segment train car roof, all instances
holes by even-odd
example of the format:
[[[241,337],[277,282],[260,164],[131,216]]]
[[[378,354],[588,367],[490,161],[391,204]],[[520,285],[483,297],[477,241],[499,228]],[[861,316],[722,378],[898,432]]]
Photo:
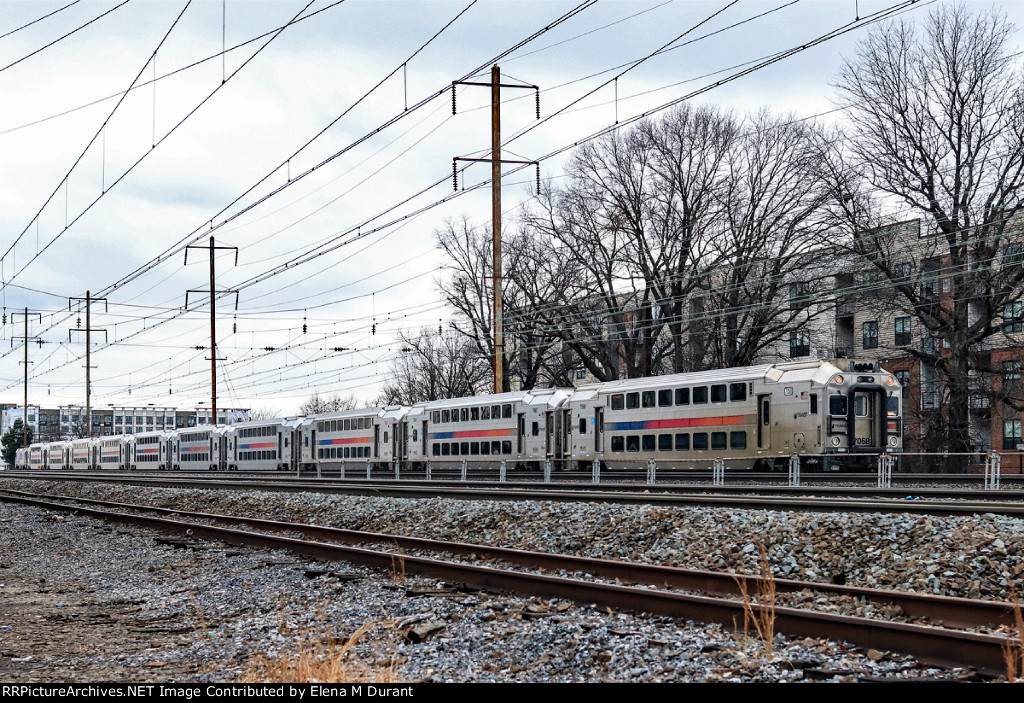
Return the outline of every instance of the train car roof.
[[[697,385],[704,384],[751,381],[761,379],[770,382],[796,382],[802,380],[814,380],[822,383],[826,382],[831,375],[840,371],[837,367],[823,360],[803,361],[709,370],[696,372],[619,380],[589,384],[578,387],[573,395],[573,400],[589,397],[596,392],[634,391],[678,385]]]
[[[414,405],[412,409],[417,410],[438,410],[456,407],[469,407],[521,402],[527,405],[556,405],[571,394],[573,389],[569,388],[542,388],[523,391],[516,391],[504,393],[425,401]]]

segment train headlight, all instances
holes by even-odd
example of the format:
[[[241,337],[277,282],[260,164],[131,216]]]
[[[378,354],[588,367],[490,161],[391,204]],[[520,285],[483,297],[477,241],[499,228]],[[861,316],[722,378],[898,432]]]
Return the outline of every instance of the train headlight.
[[[837,447],[839,446],[841,441],[839,437],[833,437],[831,441],[832,441],[832,445]]]
[[[834,380],[836,384],[841,384],[844,382],[844,378],[842,375],[839,375],[835,376]]]

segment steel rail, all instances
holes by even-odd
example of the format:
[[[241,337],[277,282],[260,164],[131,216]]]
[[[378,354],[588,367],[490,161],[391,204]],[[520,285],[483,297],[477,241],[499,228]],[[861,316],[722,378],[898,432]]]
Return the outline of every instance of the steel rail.
[[[742,629],[747,618],[762,612],[763,607],[757,604],[612,584],[598,583],[534,573],[513,572],[494,568],[360,548],[141,515],[115,512],[8,495],[3,500],[152,528],[239,545],[288,550],[314,558],[357,562],[368,566],[463,583],[477,588],[528,593],[544,597],[568,599],[602,606],[717,623],[732,629]],[[904,623],[898,623],[774,606],[769,612],[776,632],[799,637],[822,637],[855,643],[859,646],[906,653],[927,664],[945,667],[970,666],[993,677],[1005,673],[1004,650],[1013,643],[1006,637]]]
[[[324,493],[414,498],[441,496],[466,499],[501,500],[547,500],[671,506],[695,506],[749,509],[783,509],[815,512],[902,513],[945,516],[958,516],[988,513],[1024,518],[1024,502],[982,502],[968,501],[946,502],[926,500],[884,499],[851,499],[799,497],[696,495],[676,493],[575,490],[561,488],[542,490],[510,484],[490,484],[483,486],[439,486],[428,482],[398,484],[388,483],[357,484],[343,483],[319,483],[300,480],[286,483],[222,479],[168,478],[153,476],[123,478],[90,474],[53,476],[36,475],[8,475],[0,471],[0,478],[20,479],[93,481],[170,488],[213,488],[229,490],[263,490],[289,492],[314,491]]]
[[[743,582],[750,593],[759,592],[763,579],[756,575],[745,575],[650,564],[591,558],[486,545],[362,531],[300,523],[294,523],[231,515],[185,511],[178,509],[75,497],[4,490],[0,495],[50,501],[70,501],[82,504],[124,510],[136,510],[200,520],[209,520],[275,532],[298,532],[309,538],[346,544],[375,544],[440,553],[476,556],[485,559],[496,559],[530,568],[584,572],[596,577],[623,582],[698,591],[720,595],[741,595]],[[1010,602],[934,596],[917,593],[790,579],[772,578],[776,591],[789,593],[809,590],[898,607],[908,618],[925,619],[946,627],[971,628],[1015,625],[1014,607]]]

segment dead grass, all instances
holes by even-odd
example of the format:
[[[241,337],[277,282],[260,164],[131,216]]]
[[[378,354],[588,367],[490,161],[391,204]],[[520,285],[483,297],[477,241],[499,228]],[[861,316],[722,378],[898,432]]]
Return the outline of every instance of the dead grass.
[[[396,683],[402,681],[397,672],[397,664],[393,646],[383,645],[374,654],[375,662],[363,661],[352,649],[368,633],[389,627],[389,621],[372,621],[363,624],[344,641],[307,633],[296,638],[294,649],[277,653],[273,655],[259,654],[252,659],[249,667],[238,681],[242,683],[300,683],[307,682],[330,683]],[[386,661],[385,666],[376,662]],[[389,647],[392,653],[385,652]]]
[[[747,639],[751,625],[759,638],[764,644],[765,655],[769,658],[773,656],[776,590],[776,585],[771,571],[766,549],[763,544],[755,541],[759,552],[760,578],[756,583],[756,593],[751,595],[746,577],[734,576],[742,598],[744,618],[743,628],[744,638]]]
[[[1010,588],[1010,593],[1014,616],[1014,627],[1009,629],[1006,642],[1003,646],[1003,653],[1006,666],[1006,677],[1008,682],[1013,683],[1021,682],[1024,678],[1024,618],[1019,600],[1014,587],[1011,581]]]

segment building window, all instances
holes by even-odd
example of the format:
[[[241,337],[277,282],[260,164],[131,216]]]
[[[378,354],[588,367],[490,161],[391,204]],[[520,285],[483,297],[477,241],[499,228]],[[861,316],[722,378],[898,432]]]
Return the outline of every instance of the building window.
[[[1002,330],[1006,333],[1018,333],[1024,331],[1024,302],[1020,301],[1004,305],[1003,310],[1004,325]]]
[[[790,358],[807,357],[810,353],[810,344],[809,333],[802,331],[794,331],[790,333]]]
[[[895,319],[895,344],[898,346],[909,346],[911,343],[911,317],[899,317]]]
[[[1004,361],[1002,366],[1003,386],[1003,390],[1006,395],[1019,397],[1021,393],[1021,361],[1017,360],[1011,361]]]
[[[1002,268],[1020,267],[1024,262],[1024,243],[1016,242],[1008,244],[1004,247],[1002,255]]]
[[[863,322],[862,329],[862,345],[864,349],[873,349],[878,347],[878,321]]]
[[[1004,421],[1003,438],[1003,450],[1016,450],[1018,445],[1024,443],[1022,440],[1022,423],[1020,419],[1014,420]]]
[[[789,305],[791,310],[798,310],[804,308],[809,301],[808,296],[808,285],[804,282],[792,284],[789,289]]]
[[[894,376],[901,386],[901,394],[904,401],[908,398],[910,387],[910,370],[900,370],[895,372],[894,371]]]
[[[911,271],[911,264],[908,262],[902,262],[895,265],[892,270],[893,278],[896,282],[904,282],[910,279]]]
[[[922,363],[921,368],[921,400],[922,408],[927,409],[934,409],[939,407],[939,383],[937,370],[934,366],[928,363]]]
[[[586,378],[586,370],[584,369],[580,369],[576,371],[576,379],[578,380],[582,380]]]

